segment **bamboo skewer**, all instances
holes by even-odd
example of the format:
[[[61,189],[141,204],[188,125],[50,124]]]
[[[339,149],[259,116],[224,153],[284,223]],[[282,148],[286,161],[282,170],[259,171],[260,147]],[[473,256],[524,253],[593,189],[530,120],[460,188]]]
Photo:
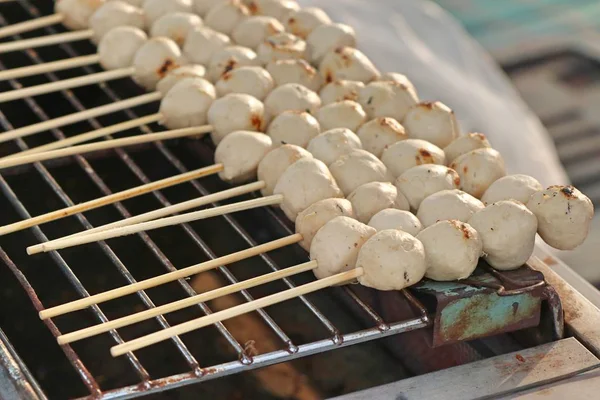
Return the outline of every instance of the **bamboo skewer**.
[[[161,228],[209,218],[265,206],[279,204],[283,201],[283,195],[273,195],[212,208],[184,214],[117,228],[102,231],[94,233],[67,238],[62,238],[44,243],[28,247],[26,252],[30,255],[62,249],[124,236]]]
[[[33,30],[60,23],[63,21],[64,17],[62,14],[54,14],[52,15],[46,16],[14,24],[4,27],[0,28],[0,38],[2,38],[15,35]]]
[[[22,221],[0,227],[0,236],[49,222],[111,204],[157,190],[172,186],[180,183],[221,172],[223,168],[222,164],[216,164],[211,166],[202,168],[168,178],[146,184],[130,189],[72,206]]]
[[[257,191],[263,189],[266,184],[262,181],[256,182],[236,187],[173,205],[121,220],[108,224],[67,236],[61,239],[83,236],[120,227],[127,226],[157,219],[191,209],[207,205],[216,202]]]
[[[0,93],[0,103],[26,98],[58,91],[76,88],[78,87],[100,83],[132,76],[135,72],[135,68],[130,67],[107,71],[75,78],[57,81],[30,87],[18,89]]]
[[[208,125],[196,127],[185,128],[150,134],[137,135],[125,138],[109,140],[102,142],[83,145],[70,147],[52,151],[37,153],[5,159],[0,159],[0,169],[22,165],[74,155],[84,154],[95,151],[135,145],[192,136],[196,136],[210,132],[212,127]]]
[[[0,133],[0,143],[14,139],[24,137],[67,125],[104,115],[114,112],[160,100],[162,99],[162,93],[157,91],[132,98],[85,110],[72,114],[27,126],[2,133]]]
[[[139,127],[160,121],[162,117],[161,113],[154,114],[127,121],[106,127],[100,128],[96,130],[52,142],[48,144],[39,146],[1,158],[0,161],[20,157],[31,154],[40,153],[63,148],[102,137],[108,136],[120,132]]]
[[[99,54],[94,54],[92,55],[82,56],[41,64],[16,68],[0,71],[0,81],[15,79],[48,73],[85,66],[91,65],[99,63],[100,59]]]
[[[92,38],[95,33],[89,29],[88,30],[76,31],[57,34],[30,39],[26,39],[10,42],[0,44],[0,54],[15,51],[24,50],[47,46],[81,40],[86,40]]]
[[[332,286],[347,283],[357,278],[363,274],[362,268],[358,268],[345,272],[271,295],[203,317],[192,320],[115,346],[111,347],[111,356],[116,357],[146,347],[182,334],[186,333],[250,312],[276,304]]]
[[[185,268],[132,284],[114,289],[84,298],[65,304],[40,311],[39,316],[43,320],[86,308],[92,305],[98,304],[124,296],[143,290],[161,285],[170,282],[236,262],[299,242],[303,237],[299,234],[294,234],[283,238],[260,245]]]
[[[317,266],[316,260],[264,275],[203,293],[198,295],[137,313],[131,315],[83,329],[59,336],[57,340],[59,344],[66,344],[81,340],[107,332],[111,330],[135,324],[157,316],[173,312],[198,304],[247,289],[312,270]]]

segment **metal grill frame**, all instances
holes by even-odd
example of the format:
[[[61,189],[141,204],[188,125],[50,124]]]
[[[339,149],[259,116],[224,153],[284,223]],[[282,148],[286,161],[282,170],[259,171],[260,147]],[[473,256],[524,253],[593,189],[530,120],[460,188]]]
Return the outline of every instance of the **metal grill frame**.
[[[239,356],[239,360],[203,368],[178,337],[172,339],[178,351],[188,364],[190,372],[153,380],[137,357],[130,352],[126,357],[131,367],[140,379],[140,384],[104,392],[71,346],[63,344],[62,349],[89,392],[88,398],[100,399],[124,399],[162,391],[298,358],[429,326],[431,322],[423,305],[407,291],[402,292],[408,300],[419,312],[419,317],[405,321],[388,324],[372,309],[360,300],[347,286],[342,291],[351,298],[373,322],[373,328],[343,335],[310,300],[303,296],[299,299],[329,333],[331,338],[296,346],[288,336],[264,310],[259,310],[258,314],[262,320],[283,343],[285,347],[281,350],[252,357],[245,352],[244,347],[233,336],[221,322],[215,326]],[[9,267],[29,296],[37,312],[44,308],[26,277],[4,251],[0,247],[0,259]],[[49,255],[81,297],[88,297],[89,293],[59,253],[55,251]],[[59,197],[66,207],[74,204],[43,164],[35,163],[34,169]],[[83,156],[73,156],[74,161],[105,196],[112,193],[110,189]],[[0,189],[23,219],[30,218],[30,214],[0,173]],[[139,233],[140,237],[148,248],[163,265],[166,273],[176,269],[167,257],[146,233]],[[139,180],[141,184],[149,183],[148,177],[123,149],[115,149],[116,155]],[[135,282],[134,277],[106,243],[102,242],[98,244],[129,284]],[[193,228],[185,223],[182,228],[204,254],[211,260],[217,257]],[[182,162],[162,143],[153,144],[172,166],[182,173],[187,171]],[[243,227],[231,216],[225,216],[226,221],[251,248],[257,244]],[[86,109],[72,91],[62,91],[61,95],[69,101],[75,112]],[[26,103],[42,121],[50,119],[34,99],[27,98]],[[18,2],[34,19],[41,16],[40,11],[28,1]],[[217,269],[229,284],[239,282],[226,266]],[[100,88],[113,101],[122,100],[108,85],[100,84]],[[99,323],[106,322],[107,318],[98,305],[90,308]],[[261,254],[260,258],[273,271],[281,269],[267,254]],[[143,290],[136,293],[148,309],[156,306]],[[180,287],[189,297],[197,294],[185,280],[178,280]],[[191,182],[200,197],[211,193],[198,181]],[[33,227],[33,233],[40,243],[48,240],[41,227]],[[4,130],[14,129],[11,123],[0,110],[0,124]],[[287,231],[292,233],[278,214],[269,209],[270,216]],[[132,215],[121,203],[115,203],[115,207],[124,219]],[[44,323],[55,337],[62,334],[50,319]],[[80,214],[75,216],[84,229],[93,228],[85,216]],[[72,57],[79,55],[70,44],[61,44],[61,48]],[[164,206],[170,206],[169,202],[158,190],[152,195]],[[45,62],[34,52],[26,52],[32,63],[39,64]],[[66,137],[60,129],[52,129],[52,134],[57,140]],[[109,333],[116,344],[124,342],[115,330]],[[163,329],[170,326],[163,316],[155,317]],[[212,312],[206,304],[198,304],[199,309],[206,315]],[[124,111],[130,120],[139,117],[132,109]],[[96,129],[103,127],[97,119],[89,119],[89,123]],[[16,142],[21,150],[29,149],[24,141],[19,138]],[[59,79],[55,73],[44,74],[51,82]],[[240,291],[246,302],[254,298],[246,291]],[[286,278],[282,280],[288,288],[294,287],[292,281]],[[43,28],[49,35],[57,32],[54,27]],[[10,83],[15,90],[21,86],[13,79]],[[139,128],[143,133],[150,133],[151,129],[146,126]],[[0,25],[7,25],[4,17],[0,14]],[[82,67],[88,73],[95,72],[89,67]],[[1,61],[0,68],[5,69]]]

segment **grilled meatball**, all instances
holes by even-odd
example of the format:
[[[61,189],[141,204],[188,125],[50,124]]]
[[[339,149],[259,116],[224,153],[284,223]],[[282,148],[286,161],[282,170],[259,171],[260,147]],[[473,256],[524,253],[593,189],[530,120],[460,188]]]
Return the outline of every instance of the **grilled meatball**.
[[[386,149],[394,144],[407,138],[404,128],[399,122],[392,118],[386,117],[379,117],[363,124],[357,132],[357,135],[360,139],[363,145],[364,149],[372,153],[380,159]],[[390,169],[389,165],[386,166]]]
[[[360,90],[364,87],[364,83],[358,81],[338,80],[326,84],[321,91],[320,94],[323,105],[325,105],[336,102],[346,100],[358,101],[359,94]]]
[[[222,78],[224,74],[242,66],[255,66],[259,64],[256,54],[253,50],[242,46],[228,46],[214,53],[209,64],[208,75],[211,81],[215,82]]]
[[[401,230],[411,235],[415,236],[423,229],[423,225],[415,215],[408,211],[395,208],[388,208],[382,210],[377,213],[369,220],[368,225],[378,230],[379,231],[391,229]]]
[[[232,39],[238,44],[256,50],[260,44],[264,42],[268,37],[279,33],[286,32],[284,27],[276,18],[265,16],[251,16],[242,21],[232,32]]]
[[[562,250],[572,250],[583,243],[587,237],[594,214],[594,207],[589,198],[572,186],[551,186],[545,190],[534,193],[527,204],[528,208],[534,213],[538,221],[538,232],[544,241],[552,247]]]
[[[301,39],[288,33],[282,32],[268,37],[258,46],[257,51],[258,57],[261,63],[265,65],[272,61],[292,59],[302,59],[306,58],[306,43]]]
[[[376,234],[375,229],[346,216],[338,216],[329,221],[317,232],[312,241],[310,248],[310,258],[317,261],[318,265],[314,272],[317,278],[322,279],[355,268],[360,249],[365,242],[372,236]]]
[[[446,154],[447,160],[450,163],[460,156],[474,150],[482,148],[491,148],[491,146],[485,135],[478,133],[469,133],[469,134],[461,136],[455,139],[443,149]]]
[[[260,132],[264,130],[264,104],[252,96],[246,94],[232,93],[214,101],[208,112],[208,120],[212,127],[211,137],[214,143],[218,144],[230,133],[236,131],[255,131]]]
[[[193,78],[178,82],[169,90],[161,102],[160,111],[162,115],[162,119],[161,123],[165,125],[170,129],[175,129],[199,126],[206,124],[207,120],[207,113],[216,97],[215,88],[207,81],[200,78]]]
[[[409,137],[413,138],[426,140],[441,148],[449,145],[452,141],[458,137],[459,133],[458,123],[453,111],[441,102],[425,102],[412,106],[403,119],[403,124],[407,131]]]
[[[325,82],[329,83],[338,80],[352,80],[367,83],[371,82],[379,77],[379,72],[370,60],[361,52],[353,47],[344,46],[328,52],[323,58],[319,66],[319,71]]]
[[[134,80],[139,84],[148,90],[154,90],[158,82],[167,75],[170,71],[183,65],[184,61],[180,50],[176,43],[169,38],[151,38],[144,43],[135,54],[133,65],[135,69]]]
[[[188,34],[183,47],[183,52],[185,56],[190,62],[207,66],[215,54],[232,44],[228,36],[206,27],[199,27]]]
[[[273,78],[276,86],[279,86],[290,83],[294,83],[302,85],[311,90],[316,92],[322,87],[322,80],[315,68],[314,68],[303,59],[290,59],[288,60],[278,60],[267,64],[266,68]]]
[[[262,196],[268,196],[273,194],[273,191],[279,179],[288,167],[301,158],[312,158],[312,155],[304,149],[298,146],[287,144],[273,149],[262,159],[258,166],[258,179],[265,182],[265,188],[261,189]]]
[[[150,32],[152,37],[167,37],[173,40],[181,47],[183,46],[189,33],[202,26],[202,20],[199,16],[189,13],[177,12],[173,13],[167,14],[159,18],[152,26]]]
[[[457,189],[451,190],[444,190],[433,194],[424,199],[421,203],[416,216],[426,228],[440,221],[449,220],[457,220],[463,222],[468,222],[473,215],[485,207],[483,203],[469,194]]]
[[[192,13],[192,0],[146,0],[143,4],[143,9],[150,26],[151,25],[164,15],[176,12]]]
[[[124,68],[132,66],[136,54],[141,47],[145,44],[148,39],[146,33],[138,28],[128,27],[118,27],[110,31],[103,37],[98,46],[98,53],[101,65],[104,69],[108,70]]]
[[[369,118],[382,117],[390,117],[399,121],[403,120],[409,111],[418,101],[416,93],[406,86],[392,81],[377,81],[367,84],[359,93],[359,102],[368,114]]]
[[[290,0],[245,0],[245,1],[252,15],[261,15],[273,17],[280,21],[284,21],[285,17],[292,11],[299,10],[300,8],[296,1]]]
[[[268,94],[272,91],[275,86],[273,79],[269,73],[264,68],[257,66],[243,66],[232,70],[223,74],[215,85],[219,96],[224,96],[231,93],[239,93],[251,95],[260,100],[264,100]]]
[[[362,185],[371,182],[391,182],[393,177],[382,162],[372,154],[362,149],[356,149],[351,152],[341,156],[328,166],[331,172],[342,191],[347,196]],[[368,222],[369,216],[364,222]]]
[[[417,239],[408,233],[393,229],[380,231],[368,239],[360,248],[356,263],[356,268],[363,268],[364,274],[357,279],[362,285],[384,291],[401,290],[417,283],[423,278],[427,266],[424,245]]]
[[[314,157],[324,162],[328,165],[332,163],[340,157],[351,152],[356,149],[362,149],[362,145],[359,138],[351,131],[345,128],[336,128],[322,133],[312,139],[307,146],[307,150],[312,153]]]
[[[108,32],[117,27],[126,26],[137,28],[142,30],[145,29],[146,21],[143,11],[139,8],[121,1],[112,1],[104,4],[93,13],[88,22],[89,28],[93,30],[94,34],[93,41],[99,43]]]
[[[425,164],[411,168],[406,171],[396,179],[395,185],[407,198],[412,209],[416,211],[424,199],[434,193],[445,190],[457,189],[460,184],[460,179],[457,173],[453,170],[444,166],[431,164]]]
[[[356,35],[354,29],[347,25],[339,23],[322,25],[313,30],[306,40],[308,45],[310,61],[316,65],[318,65],[324,59],[325,55],[334,50],[345,46],[353,48],[356,47]]]
[[[215,151],[215,162],[223,164],[224,170],[218,174],[222,180],[233,183],[239,183],[252,180],[256,178],[258,166],[260,162],[271,149],[271,139],[266,135],[261,133],[246,131],[235,131],[226,136],[219,144]]]
[[[287,168],[281,176],[274,189],[274,194],[282,194],[284,198],[281,208],[290,220],[294,221],[299,213],[318,201],[330,198],[340,198],[344,196],[325,164],[317,159],[309,158],[302,158]]]
[[[292,34],[301,38],[306,39],[310,33],[320,26],[330,24],[331,20],[327,14],[322,9],[314,7],[308,7],[302,9],[291,11],[284,20],[285,29]]]
[[[426,277],[437,281],[448,281],[464,279],[470,276],[476,268],[483,249],[482,237],[473,227],[466,223],[455,220],[444,220],[436,223],[422,230],[417,236],[424,246],[427,262]]]
[[[331,198],[318,201],[297,215],[295,223],[296,233],[303,235],[303,240],[299,243],[305,250],[309,251],[313,239],[317,232],[329,221],[339,216],[354,218],[354,214],[351,203],[347,200],[342,198]]]
[[[315,116],[319,122],[321,127],[324,131],[339,128],[347,128],[354,132],[366,121],[366,115],[360,104],[350,100],[344,100],[339,102],[329,104],[321,108],[317,111]]]
[[[156,89],[164,95],[171,89],[174,85],[183,80],[192,80],[198,78],[203,78],[206,71],[204,67],[200,65],[193,64],[189,65],[185,65],[172,70],[163,78],[157,83]]]
[[[497,180],[488,187],[481,199],[484,204],[488,205],[498,201],[514,199],[524,204],[527,204],[533,194],[543,190],[542,185],[533,177],[526,175],[517,174],[503,177]]]
[[[417,165],[432,164],[445,165],[446,160],[444,152],[438,147],[426,141],[417,139],[407,139],[395,143],[386,148],[383,152],[381,159],[395,177],[399,176],[407,170]]]
[[[533,252],[538,222],[536,216],[521,203],[513,200],[498,202],[486,207],[474,214],[468,223],[482,236],[484,257],[491,266],[500,270],[509,270],[519,268],[530,258]]]
[[[272,138],[274,147],[280,146],[283,144],[291,144],[306,148],[311,140],[320,133],[320,127],[318,121],[309,113],[301,111],[284,111],[273,120],[268,127],[267,134]]]
[[[397,190],[395,186],[387,182],[370,182],[362,185],[357,188],[347,197],[351,202],[355,211],[356,217],[359,221],[366,223],[370,221],[376,214],[383,210],[388,209],[409,210],[409,204],[404,194]]]
[[[481,148],[462,155],[453,161],[449,166],[459,173],[461,181],[460,189],[480,199],[487,189],[496,181],[506,175],[506,173],[504,161],[499,152],[490,148]]]
[[[54,8],[54,12],[63,16],[62,24],[71,30],[78,30],[87,29],[89,26],[89,20],[94,13],[104,4],[104,0],[56,0]]]
[[[317,109],[322,105],[318,94],[299,84],[285,84],[276,88],[269,94],[265,100],[265,104],[268,120],[270,120],[285,111],[306,111],[314,115]]]
[[[212,29],[227,35],[231,35],[235,28],[249,16],[249,11],[245,5],[239,0],[227,0],[217,3],[214,7],[213,6],[205,16],[205,24]]]

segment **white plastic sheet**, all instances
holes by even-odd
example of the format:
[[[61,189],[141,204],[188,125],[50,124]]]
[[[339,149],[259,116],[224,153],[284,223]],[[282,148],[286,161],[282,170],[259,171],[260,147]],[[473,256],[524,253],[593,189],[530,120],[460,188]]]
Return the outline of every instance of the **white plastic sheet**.
[[[440,100],[455,110],[463,132],[481,132],[487,135],[495,149],[500,151],[506,161],[508,173],[523,173],[536,177],[544,186],[568,183],[568,178],[560,163],[551,139],[535,115],[530,111],[501,70],[455,20],[436,4],[423,0],[298,0],[302,6],[317,6],[323,8],[335,21],[348,24],[356,30],[359,48],[369,57],[382,72],[398,72],[406,74],[416,86],[421,100]]]

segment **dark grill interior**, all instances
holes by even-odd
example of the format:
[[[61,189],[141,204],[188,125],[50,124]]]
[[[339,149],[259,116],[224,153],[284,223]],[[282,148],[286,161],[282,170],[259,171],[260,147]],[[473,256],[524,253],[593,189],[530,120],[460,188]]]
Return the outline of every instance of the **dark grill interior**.
[[[296,245],[196,276],[53,319],[46,330],[31,303],[46,308],[221,256],[288,235],[292,229],[277,210],[263,208],[188,224],[31,257],[24,252],[27,246],[228,188],[215,176],[176,186],[0,238],[0,300],[0,326],[50,398],[100,397],[125,398],[202,381],[206,382],[162,394],[163,398],[195,398],[212,395],[216,398],[289,398],[308,399],[334,396],[506,352],[537,343],[517,341],[511,334],[434,349],[427,347],[431,333],[426,329],[376,341],[371,340],[427,326],[430,322],[419,313],[425,311],[409,293],[377,294],[364,288],[332,288],[194,332],[139,351],[126,357],[111,358],[109,348],[124,340],[129,340],[235,304],[268,295],[314,279],[311,272],[150,320],[89,339],[61,348],[56,343],[55,334],[66,333],[186,297],[211,287],[236,282],[307,261],[307,254]],[[207,138],[199,141],[181,140],[96,153],[1,171],[0,181],[0,226],[211,164],[213,147]],[[125,79],[1,105],[0,123],[5,131],[144,93],[131,80]],[[69,136],[156,112],[158,104],[151,104],[0,145],[0,156]],[[0,68],[11,68],[96,52],[89,42],[78,42],[72,45],[54,46],[30,52],[9,53],[0,57]],[[18,4],[0,4],[1,24],[13,23],[51,12],[52,2],[22,2]],[[101,70],[96,67],[82,68],[0,84],[1,91],[76,76]],[[31,37],[65,30],[57,26],[22,35]],[[249,370],[281,362],[285,364],[253,372]],[[152,124],[148,129],[156,131],[163,129]],[[139,128],[125,134],[141,134]]]

